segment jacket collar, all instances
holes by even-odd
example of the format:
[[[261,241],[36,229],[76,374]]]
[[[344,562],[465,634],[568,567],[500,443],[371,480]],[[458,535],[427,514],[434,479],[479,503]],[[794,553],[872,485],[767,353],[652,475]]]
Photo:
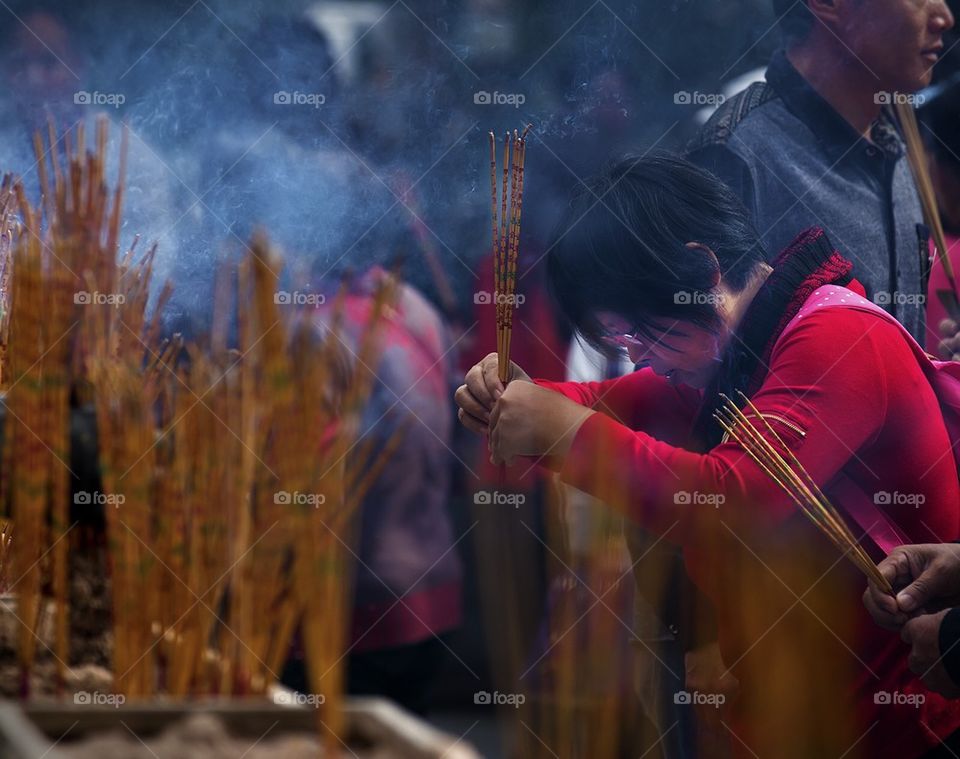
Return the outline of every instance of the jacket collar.
[[[836,251],[821,228],[813,227],[801,233],[774,261],[773,270],[750,304],[722,359],[716,378],[706,390],[695,427],[699,439],[706,442],[708,448],[719,441],[722,432],[712,419],[712,414],[718,404],[720,392],[732,397],[737,389],[751,396],[757,391],[768,373],[771,354],[782,332],[814,291],[825,284],[848,286],[860,295],[866,294],[862,287],[851,275],[853,264]]]
[[[815,290],[826,284],[854,285],[853,289],[863,295],[863,287],[850,276],[854,265],[834,249],[822,228],[812,227],[799,235],[782,251],[774,262],[774,269],[748,309],[743,320],[743,328],[735,339],[744,350],[742,378],[749,377],[742,388],[749,394],[757,390],[765,377],[773,349],[783,331]]]
[[[868,150],[872,147],[878,148],[892,160],[903,156],[904,146],[888,107],[883,107],[873,124],[869,141],[857,132],[810,84],[788,59],[785,51],[781,48],[775,52],[768,66],[765,76],[768,83],[783,101],[787,109],[811,130],[819,143],[833,162],[839,161],[849,153]]]

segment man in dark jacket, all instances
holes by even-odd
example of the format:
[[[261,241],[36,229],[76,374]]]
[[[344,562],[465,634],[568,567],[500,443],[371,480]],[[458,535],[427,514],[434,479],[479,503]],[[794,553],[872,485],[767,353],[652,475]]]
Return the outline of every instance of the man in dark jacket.
[[[854,262],[856,278],[866,286],[868,297],[894,314],[922,344],[929,255],[921,208],[904,149],[889,106],[897,102],[912,102],[913,94],[931,82],[932,70],[943,47],[942,36],[955,22],[944,0],[921,2],[910,0],[773,0],[784,33],[785,47],[773,55],[763,83],[756,83],[724,103],[710,119],[690,147],[690,159],[714,172],[735,190],[750,211],[768,252],[781,251],[803,228],[821,226],[843,255]]]

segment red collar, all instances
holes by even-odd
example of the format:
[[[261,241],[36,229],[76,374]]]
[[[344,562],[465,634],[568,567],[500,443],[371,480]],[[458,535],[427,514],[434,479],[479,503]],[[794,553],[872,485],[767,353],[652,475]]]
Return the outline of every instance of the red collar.
[[[772,286],[780,291],[780,297],[768,300],[773,308],[779,307],[780,315],[760,354],[760,360],[749,382],[749,395],[757,390],[766,376],[772,352],[783,331],[815,290],[826,284],[842,284],[858,294],[865,296],[865,289],[858,280],[850,277],[854,265],[834,249],[821,228],[813,227],[801,233],[774,261],[774,271],[762,289]],[[752,306],[745,318],[769,318],[769,314],[751,314]],[[811,271],[809,266],[813,256],[818,256],[820,260]],[[782,307],[783,295],[791,291],[786,307]]]

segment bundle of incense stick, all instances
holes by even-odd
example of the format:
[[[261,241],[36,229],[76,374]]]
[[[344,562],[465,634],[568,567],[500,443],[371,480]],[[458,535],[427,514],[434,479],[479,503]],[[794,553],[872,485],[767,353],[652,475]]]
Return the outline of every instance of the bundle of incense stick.
[[[846,556],[870,579],[887,592],[893,594],[892,587],[863,549],[840,515],[790,449],[745,394],[739,392],[740,397],[753,416],[761,420],[768,434],[788,455],[790,464],[767,438],[763,437],[754,424],[730,398],[722,394],[723,405],[714,416],[723,429],[740,445],[774,482],[786,492],[798,507],[834,544]]]
[[[929,171],[926,153],[913,106],[906,102],[898,102],[895,106],[907,148],[908,159],[920,198],[925,219],[933,237],[936,251],[951,289],[938,291],[937,294],[951,318],[960,324],[960,294],[949,255],[936,197]]]
[[[51,554],[49,578],[56,606],[55,645],[59,684],[63,683],[68,655],[67,561],[68,557],[70,399],[83,375],[81,341],[97,339],[97,309],[84,307],[90,292],[113,292],[112,282],[103,287],[104,275],[113,272],[119,224],[120,189],[111,205],[105,182],[106,120],[97,123],[95,148],[87,151],[83,125],[58,140],[51,125],[47,150],[39,133],[34,140],[42,199],[36,209],[27,200],[21,183],[12,183],[21,228],[13,243],[12,264],[7,270],[10,283],[9,351],[10,387],[3,467],[6,477],[0,479],[0,489],[8,489],[12,514],[19,538],[13,545],[11,563],[15,572],[26,572],[15,587],[32,632],[45,572],[39,558]],[[23,635],[19,643],[24,692],[28,691],[29,675],[36,652],[35,635]],[[8,211],[10,198],[3,198],[0,204]]]
[[[301,414],[304,422],[320,424],[320,420],[310,419],[300,403],[311,396],[297,397],[292,358],[288,351],[288,326],[274,297],[280,285],[280,266],[263,235],[257,234],[252,243],[250,253],[238,272],[238,301],[250,305],[239,312],[240,349],[244,357],[239,366],[243,423],[241,436],[246,443],[240,476],[251,491],[252,508],[240,515],[234,551],[237,558],[232,570],[229,628],[237,632],[236,639],[224,640],[223,649],[232,672],[233,693],[262,692],[278,670],[267,663],[273,649],[285,649],[292,633],[279,607],[288,590],[288,569],[295,539],[289,506],[276,493],[314,492],[304,481],[310,471],[308,461],[313,452],[308,445],[290,446],[299,433],[290,427],[295,413]]]
[[[12,250],[13,240],[19,228],[15,217],[16,195],[13,176],[9,173],[4,175],[0,187],[0,388],[5,377],[5,352],[8,339],[10,277],[12,270]]]
[[[40,612],[43,577],[41,559],[51,543],[46,526],[49,503],[46,496],[50,482],[49,452],[41,435],[47,428],[42,396],[44,360],[43,314],[44,288],[42,273],[44,249],[37,235],[24,235],[18,241],[13,256],[17,274],[12,280],[9,366],[11,386],[5,399],[7,411],[4,433],[4,455],[2,485],[8,490],[12,517],[18,536],[12,545],[10,575],[16,579],[14,589],[18,596],[18,613],[26,628],[19,637],[18,648],[22,695],[29,695],[29,675],[36,653],[36,621]]]
[[[311,687],[325,696],[324,706],[318,710],[318,726],[332,752],[344,737],[342,702],[346,636],[350,614],[353,529],[357,508],[400,439],[395,437],[377,452],[359,443],[357,425],[350,422],[367,402],[375,376],[365,368],[376,365],[378,330],[392,304],[397,283],[390,278],[374,291],[369,320],[355,349],[348,349],[341,334],[345,293],[342,288],[332,306],[331,324],[321,332],[306,316],[283,312],[274,298],[280,284],[280,268],[264,237],[258,234],[239,272],[239,302],[249,305],[239,310],[242,357],[240,372],[243,449],[239,477],[249,489],[249,502],[231,533],[237,538],[230,566],[229,616],[219,635],[223,669],[234,693],[262,693],[278,675],[298,625],[301,631]],[[344,351],[358,369],[343,378]]]
[[[153,524],[155,518],[153,497],[157,459],[157,451],[151,406],[136,365],[120,359],[104,358],[93,361],[90,378],[95,389],[99,450],[104,493],[117,501],[104,507],[110,556],[113,642],[114,689],[130,697],[145,698],[153,693],[156,652],[151,626],[156,617],[160,564],[156,559],[156,539]]]
[[[158,669],[162,688],[172,695],[181,697],[191,692],[206,692],[211,682],[202,672],[210,636],[225,588],[225,576],[228,570],[227,525],[244,500],[235,489],[234,463],[240,459],[240,445],[230,430],[235,421],[236,382],[227,369],[224,356],[210,356],[196,344],[187,344],[157,375],[160,382],[160,444],[155,447],[155,493],[152,509],[156,514],[157,527],[151,548],[157,555],[162,568],[157,578],[161,596],[149,607],[152,640],[159,640]]]
[[[30,336],[30,320],[37,319],[40,338],[39,381],[31,387],[40,394],[40,413],[30,421],[23,417],[25,427],[42,442],[49,455],[46,470],[36,474],[46,481],[47,500],[43,505],[52,528],[47,535],[32,529],[32,518],[21,524],[17,493],[13,499],[13,513],[18,535],[33,548],[48,542],[52,560],[51,582],[57,611],[55,651],[60,684],[64,679],[69,645],[67,595],[68,580],[70,457],[69,443],[71,394],[82,399],[88,369],[85,363],[88,347],[100,340],[112,339],[104,324],[117,325],[110,320],[111,307],[96,308],[92,302],[99,292],[116,296],[118,287],[116,257],[124,183],[120,179],[112,196],[107,189],[106,171],[108,123],[104,117],[97,121],[93,145],[88,148],[83,124],[58,139],[51,120],[45,148],[40,133],[33,136],[42,201],[35,211],[19,185],[15,185],[22,229],[14,255],[10,347],[12,357]],[[41,288],[34,301],[40,312],[30,314],[27,294],[33,285]],[[17,269],[21,255],[33,261],[24,265],[28,272],[22,281]],[[120,174],[122,178],[126,153],[126,134],[124,130],[120,155]],[[10,397],[10,406],[15,409],[21,398]],[[14,454],[14,472],[21,454]]]
[[[329,340],[332,349],[344,349],[352,356],[350,381],[341,398],[336,433],[323,457],[324,472],[319,480],[322,488],[329,486],[335,497],[326,503],[320,515],[311,515],[310,530],[300,533],[299,561],[295,568],[295,587],[299,590],[304,611],[304,632],[306,640],[314,639],[316,655],[307,655],[310,681],[336,695],[344,691],[348,625],[330,625],[330,618],[349,619],[353,594],[351,565],[354,557],[360,505],[404,438],[403,427],[396,429],[377,446],[375,436],[362,442],[359,421],[376,379],[373,369],[383,348],[380,338],[380,325],[397,300],[400,281],[389,278],[377,284],[373,297],[371,315],[357,346],[350,348],[337,332]],[[336,721],[329,726],[320,725],[333,736],[341,734],[344,726],[342,713],[338,710],[329,715]],[[310,549],[312,545],[327,546],[327,558]]]
[[[10,579],[11,581],[9,564],[13,535],[13,525],[11,521],[7,519],[0,518],[0,593],[4,593],[8,592]]]
[[[496,138],[493,132],[489,132],[492,227],[492,242],[494,261],[494,290],[493,297],[496,309],[497,347],[500,380],[506,384],[509,377],[510,348],[515,300],[523,190],[526,135],[533,125],[527,125],[520,135],[515,129],[513,134],[505,133],[504,141],[502,181],[498,220]]]
[[[69,418],[70,396],[91,400],[96,410],[103,495],[125,500],[104,507],[112,589],[114,689],[129,696],[263,693],[276,676],[298,624],[303,625],[311,677],[327,698],[322,719],[331,750],[342,738],[343,661],[350,602],[350,519],[399,440],[376,449],[359,443],[357,426],[340,419],[358,416],[374,383],[372,372],[342,382],[340,407],[327,403],[321,389],[335,382],[337,330],[319,345],[306,339],[311,333],[276,305],[280,270],[264,237],[256,239],[239,271],[237,296],[214,299],[214,333],[207,343],[160,338],[159,311],[171,290],[163,289],[152,320],[146,314],[155,247],[133,265],[135,244],[117,261],[123,169],[112,193],[105,182],[106,123],[99,123],[94,148],[86,150],[82,129],[58,141],[52,129],[47,152],[37,137],[42,202],[37,212],[14,184],[24,233],[16,237],[11,281],[9,394],[0,503],[9,501],[18,539],[10,541],[11,526],[0,535],[0,572],[15,577],[24,629],[19,641],[19,659],[26,684],[35,658],[43,587],[51,586],[58,607],[56,658],[67,663],[67,594]],[[375,293],[369,328],[357,350],[357,366],[372,367],[379,350],[372,337],[390,309],[397,282],[390,280]],[[274,498],[278,490],[326,494],[322,508],[293,508]],[[114,295],[115,304],[83,306],[76,291]],[[239,346],[226,348],[234,309],[239,319]],[[325,445],[317,445],[321,431],[336,430]]]

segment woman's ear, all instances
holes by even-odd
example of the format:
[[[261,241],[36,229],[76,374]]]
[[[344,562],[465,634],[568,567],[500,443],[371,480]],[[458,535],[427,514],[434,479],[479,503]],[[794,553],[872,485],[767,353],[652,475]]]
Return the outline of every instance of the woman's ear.
[[[702,243],[696,242],[688,242],[685,247],[692,250],[700,250],[708,256],[711,262],[712,274],[711,288],[715,288],[719,285],[721,278],[721,272],[719,262],[716,255],[710,247]]]

